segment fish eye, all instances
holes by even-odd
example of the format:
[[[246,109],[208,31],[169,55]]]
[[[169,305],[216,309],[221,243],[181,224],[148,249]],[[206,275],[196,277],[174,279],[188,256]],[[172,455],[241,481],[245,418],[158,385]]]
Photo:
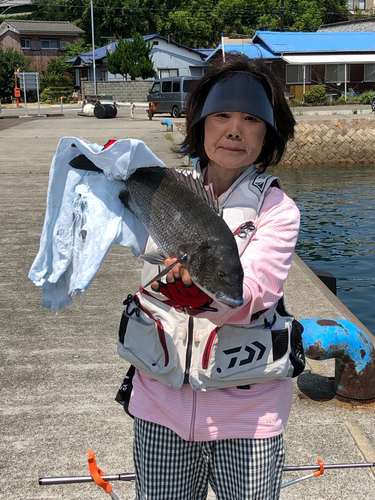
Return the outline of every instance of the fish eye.
[[[224,280],[226,277],[225,273],[223,271],[219,271],[217,274],[217,275],[219,279],[220,280]]]

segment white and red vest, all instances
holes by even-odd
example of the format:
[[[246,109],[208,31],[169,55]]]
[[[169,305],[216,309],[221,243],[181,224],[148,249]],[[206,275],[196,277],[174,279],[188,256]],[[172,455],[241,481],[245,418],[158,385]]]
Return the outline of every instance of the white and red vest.
[[[291,378],[294,374],[292,335],[293,318],[283,308],[276,310],[277,304],[261,314],[248,325],[225,324],[219,327],[207,319],[191,316],[184,310],[179,310],[170,305],[164,295],[152,291],[147,293],[141,292],[129,298],[121,321],[118,344],[118,354],[142,372],[171,387],[179,388],[185,383],[189,383],[194,390],[203,390],[245,385],[277,378]],[[252,165],[219,199],[225,220],[235,236],[240,257],[244,251],[256,230],[258,215],[266,190],[273,184],[281,188],[281,183],[277,178],[265,173],[261,173]],[[160,272],[159,267],[145,262],[141,281],[144,285]],[[150,237],[144,253],[157,249],[155,244]],[[201,175],[199,168],[191,174],[197,176]]]

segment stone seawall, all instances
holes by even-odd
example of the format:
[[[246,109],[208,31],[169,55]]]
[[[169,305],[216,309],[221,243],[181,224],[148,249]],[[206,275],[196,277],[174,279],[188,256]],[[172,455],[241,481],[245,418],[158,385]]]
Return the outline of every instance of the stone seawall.
[[[108,82],[98,81],[97,84],[97,94],[103,94],[112,95],[114,100],[125,102],[147,102],[147,97],[149,90],[153,85],[153,81],[133,81],[130,80],[126,81],[117,81],[113,82],[107,81]],[[92,81],[82,81],[82,95],[94,95],[94,85]]]
[[[359,164],[375,164],[375,117],[345,118],[332,117],[323,119],[311,119],[305,118],[298,121],[294,140],[288,144],[287,151],[280,165],[287,166],[310,165]]]

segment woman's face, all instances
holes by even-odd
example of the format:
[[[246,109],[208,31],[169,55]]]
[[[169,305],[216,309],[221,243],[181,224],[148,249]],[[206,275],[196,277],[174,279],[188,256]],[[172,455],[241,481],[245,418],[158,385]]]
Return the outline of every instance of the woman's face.
[[[246,113],[238,112],[221,112],[208,116],[205,120],[204,148],[209,159],[209,167],[219,167],[231,170],[236,170],[239,175],[252,163],[256,160],[260,153],[265,141],[266,129],[266,124],[258,118]]]

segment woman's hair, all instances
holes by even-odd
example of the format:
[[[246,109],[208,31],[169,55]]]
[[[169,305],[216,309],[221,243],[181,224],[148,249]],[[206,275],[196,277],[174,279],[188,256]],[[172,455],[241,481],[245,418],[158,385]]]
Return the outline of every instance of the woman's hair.
[[[237,53],[230,53],[225,55],[225,61],[218,57],[207,70],[204,76],[195,83],[188,95],[186,114],[186,136],[179,151],[194,158],[198,157],[202,168],[207,166],[209,159],[204,148],[204,120],[197,121],[201,114],[206,99],[210,90],[217,82],[230,77],[229,73],[236,71],[252,73],[263,86],[272,105],[277,133],[271,127],[267,127],[265,143],[258,158],[254,162],[261,171],[265,171],[268,166],[279,163],[284,153],[288,140],[292,139],[294,135],[295,120],[286,101],[283,89],[278,79],[266,65],[258,60],[252,60],[243,54]]]

